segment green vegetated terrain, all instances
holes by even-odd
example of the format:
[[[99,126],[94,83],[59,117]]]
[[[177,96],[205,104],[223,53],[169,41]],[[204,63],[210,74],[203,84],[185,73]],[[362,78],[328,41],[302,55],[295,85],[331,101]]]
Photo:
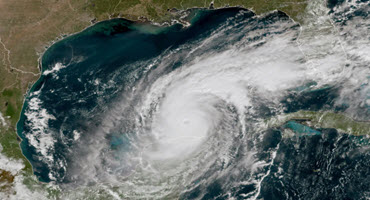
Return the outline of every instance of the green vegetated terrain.
[[[16,124],[19,118],[25,95],[30,86],[40,77],[39,59],[43,52],[56,41],[66,36],[80,31],[96,22],[113,18],[121,17],[132,20],[149,21],[163,23],[179,17],[178,11],[196,7],[207,8],[220,8],[230,6],[238,6],[250,9],[259,14],[275,10],[283,11],[296,21],[301,23],[308,0],[218,0],[212,1],[208,0],[202,1],[192,0],[67,0],[0,0],[0,111],[6,123],[4,125],[0,119],[0,143],[2,147],[1,153],[11,159],[19,160],[24,163],[23,175],[32,176],[31,166],[23,156],[19,147],[19,140],[16,134]],[[336,127],[345,130],[352,128],[354,134],[363,134],[370,125],[354,122],[342,115],[334,114],[326,114],[324,120],[317,120],[318,113],[299,113],[311,117],[314,122],[325,127]],[[0,169],[0,192],[9,189],[15,177],[8,171]],[[25,179],[29,186],[35,179]],[[344,120],[344,123],[337,123]]]
[[[289,121],[296,121],[308,126],[320,128],[334,128],[341,132],[351,134],[356,136],[365,135],[370,135],[370,123],[366,122],[356,121],[348,117],[341,113],[337,113],[328,111],[297,111],[299,112],[292,113],[269,119],[266,122],[269,127],[274,127],[281,126],[285,123]]]

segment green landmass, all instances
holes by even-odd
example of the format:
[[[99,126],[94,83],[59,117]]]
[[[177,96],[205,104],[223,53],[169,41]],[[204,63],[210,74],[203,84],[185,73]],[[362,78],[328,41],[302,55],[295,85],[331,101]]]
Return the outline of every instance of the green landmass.
[[[0,111],[7,121],[9,126],[0,126],[0,143],[5,147],[2,153],[8,156],[20,158],[27,162],[20,154],[15,154],[13,147],[7,146],[7,144],[18,144],[15,127],[19,117],[23,103],[25,93],[29,88],[40,76],[40,67],[38,63],[41,54],[55,41],[60,39],[64,36],[78,32],[96,22],[113,18],[121,17],[133,20],[140,20],[145,21],[149,20],[160,23],[169,21],[179,16],[173,13],[173,9],[182,10],[198,7],[203,7],[207,8],[211,6],[212,1],[181,0],[93,0],[89,1],[83,0],[52,0],[48,1],[38,0],[0,0],[0,53],[1,57],[0,66]],[[274,0],[268,1],[246,0],[217,0],[213,2],[213,8],[219,8],[229,6],[240,6],[245,8],[249,8],[259,14],[275,10],[277,9],[285,12],[298,22],[301,18],[300,13],[303,13],[306,5],[306,0]]]
[[[0,111],[6,122],[5,126],[0,119],[0,144],[2,148],[1,154],[11,159],[19,160],[25,165],[21,173],[25,177],[23,182],[31,191],[41,189],[47,191],[48,197],[57,198],[60,194],[60,190],[40,184],[32,174],[32,167],[23,155],[19,147],[19,140],[16,134],[16,124],[19,118],[25,95],[30,86],[40,77],[39,59],[43,52],[56,41],[70,34],[76,33],[99,21],[120,17],[136,21],[150,21],[160,23],[169,22],[173,19],[179,20],[179,11],[197,7],[202,8],[212,7],[216,9],[229,6],[239,6],[253,10],[257,14],[261,14],[276,10],[284,11],[294,20],[300,23],[304,21],[304,12],[309,0],[207,0],[203,1],[193,0],[47,0],[0,0]],[[288,114],[266,120],[266,124],[270,127],[279,126],[290,120],[296,120],[311,127],[334,128],[343,132],[355,135],[369,135],[370,126],[369,122],[358,122],[341,113],[325,112],[300,111],[295,113]],[[11,191],[16,176],[10,172],[0,168],[0,192]]]
[[[3,148],[1,154],[13,159],[21,160],[25,166],[22,173],[25,177],[24,184],[31,188],[38,184],[32,174],[31,166],[22,154],[19,145],[19,140],[16,134],[16,124],[19,118],[25,95],[30,86],[40,77],[39,59],[43,52],[57,40],[82,30],[96,22],[113,18],[121,17],[132,20],[149,21],[163,23],[179,17],[177,10],[184,10],[197,7],[208,8],[213,3],[212,8],[220,8],[228,6],[238,6],[251,9],[258,14],[261,14],[275,10],[283,11],[296,21],[302,23],[304,13],[308,0],[216,0],[212,1],[208,0],[203,1],[193,0],[46,0],[0,0],[0,111],[6,122],[5,126],[0,122],[0,143]],[[354,134],[363,134],[367,126],[349,119],[342,115],[326,114],[324,120],[317,120],[317,125],[337,127],[346,130],[352,129]],[[8,190],[14,182],[14,176],[9,172],[0,168],[0,192]],[[306,114],[301,115],[311,116],[313,123],[317,118],[317,113]],[[57,190],[47,189],[52,197],[57,196]],[[349,120],[344,123],[339,124],[339,120]],[[333,118],[334,122],[329,121]]]
[[[276,127],[281,126],[289,121],[296,121],[301,123],[305,125],[317,128],[333,128],[341,132],[357,136],[364,135],[370,135],[370,123],[363,121],[357,121],[349,117],[342,113],[337,113],[329,111],[298,111],[298,112],[282,115],[266,120],[266,124],[270,127]]]

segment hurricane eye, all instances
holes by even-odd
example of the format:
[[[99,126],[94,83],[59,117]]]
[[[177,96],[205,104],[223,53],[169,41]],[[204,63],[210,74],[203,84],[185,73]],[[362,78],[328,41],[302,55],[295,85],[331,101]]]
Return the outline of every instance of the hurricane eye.
[[[308,9],[299,20],[279,11],[258,15],[249,10],[234,7],[213,10],[192,9],[176,24],[163,26],[117,19],[100,22],[77,34],[56,43],[42,55],[42,75],[27,95],[17,130],[22,139],[21,146],[24,154],[32,164],[34,173],[41,181],[59,189],[60,199],[87,199],[92,198],[117,199],[360,199],[369,194],[369,171],[370,67],[368,26],[368,5],[366,1],[330,2],[314,0],[306,2]],[[284,2],[283,8],[292,6],[294,2]],[[151,0],[144,12],[151,12]],[[124,6],[129,2],[123,1],[116,6]],[[253,7],[258,12],[262,8]]]

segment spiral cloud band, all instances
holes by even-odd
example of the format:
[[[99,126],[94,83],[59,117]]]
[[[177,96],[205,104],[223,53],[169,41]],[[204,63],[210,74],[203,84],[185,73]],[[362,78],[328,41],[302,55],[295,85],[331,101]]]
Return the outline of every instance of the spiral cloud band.
[[[303,185],[315,180],[298,181],[294,178],[308,173],[306,167],[314,167],[310,160],[330,166],[332,161],[323,158],[324,152],[334,152],[334,146],[348,145],[347,151],[364,152],[348,159],[363,160],[353,164],[360,173],[369,172],[365,162],[369,160],[369,152],[366,146],[356,145],[348,135],[331,129],[312,130],[315,136],[289,137],[282,135],[282,128],[270,128],[265,124],[268,119],[301,110],[319,111],[326,110],[342,112],[355,119],[364,120],[369,119],[369,89],[370,65],[368,31],[369,21],[366,16],[353,16],[356,12],[369,13],[369,5],[365,2],[340,5],[331,10],[320,5],[319,1],[312,1],[310,10],[327,13],[320,18],[307,14],[306,26],[301,26],[279,10],[260,17],[245,9],[231,8],[216,10],[188,10],[191,24],[188,28],[177,24],[167,27],[135,23],[119,19],[100,23],[80,33],[55,44],[43,56],[42,64],[45,69],[42,76],[29,93],[21,120],[19,134],[23,138],[22,147],[24,153],[33,165],[35,174],[43,181],[56,183],[66,190],[77,188],[87,188],[92,191],[100,191],[110,197],[134,199],[225,199],[288,198],[294,196],[296,191],[307,190],[304,197],[317,198],[311,189]],[[329,195],[347,195],[354,184],[363,181],[364,186],[370,182],[358,176],[346,182],[350,187],[339,186],[340,190]],[[334,159],[349,156],[343,150],[332,155]],[[319,149],[320,142],[325,143],[328,149]],[[349,173],[348,169],[339,168],[332,169]],[[359,27],[356,33],[350,31],[353,26]],[[293,154],[299,146],[301,154]],[[290,123],[284,126],[302,126]],[[330,177],[338,171],[333,172],[325,176]],[[347,137],[347,143],[340,142]],[[322,192],[319,185],[315,189]]]

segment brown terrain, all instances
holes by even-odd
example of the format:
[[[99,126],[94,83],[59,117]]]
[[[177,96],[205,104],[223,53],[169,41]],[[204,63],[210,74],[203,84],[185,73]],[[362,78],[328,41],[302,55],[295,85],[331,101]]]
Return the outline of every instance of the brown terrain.
[[[94,22],[120,17],[132,20],[147,20],[159,22],[167,21],[174,17],[170,12],[172,8],[182,10],[197,7],[208,7],[212,4],[210,0],[200,1],[190,0],[78,0],[0,0],[0,53],[1,57],[0,68],[0,143],[3,148],[2,154],[8,157],[23,160],[26,166],[25,173],[31,173],[31,167],[20,152],[19,141],[16,134],[16,124],[19,118],[25,94],[30,87],[40,76],[40,67],[38,62],[43,52],[55,41],[60,39],[69,34],[78,32],[89,26]],[[302,21],[301,16],[306,6],[306,0],[216,0],[212,3],[214,8],[229,6],[240,6],[251,9],[259,14],[278,9],[286,13],[298,22]],[[0,191],[9,187],[14,179],[10,172],[0,169]],[[3,124],[1,118],[5,119],[6,124]]]

